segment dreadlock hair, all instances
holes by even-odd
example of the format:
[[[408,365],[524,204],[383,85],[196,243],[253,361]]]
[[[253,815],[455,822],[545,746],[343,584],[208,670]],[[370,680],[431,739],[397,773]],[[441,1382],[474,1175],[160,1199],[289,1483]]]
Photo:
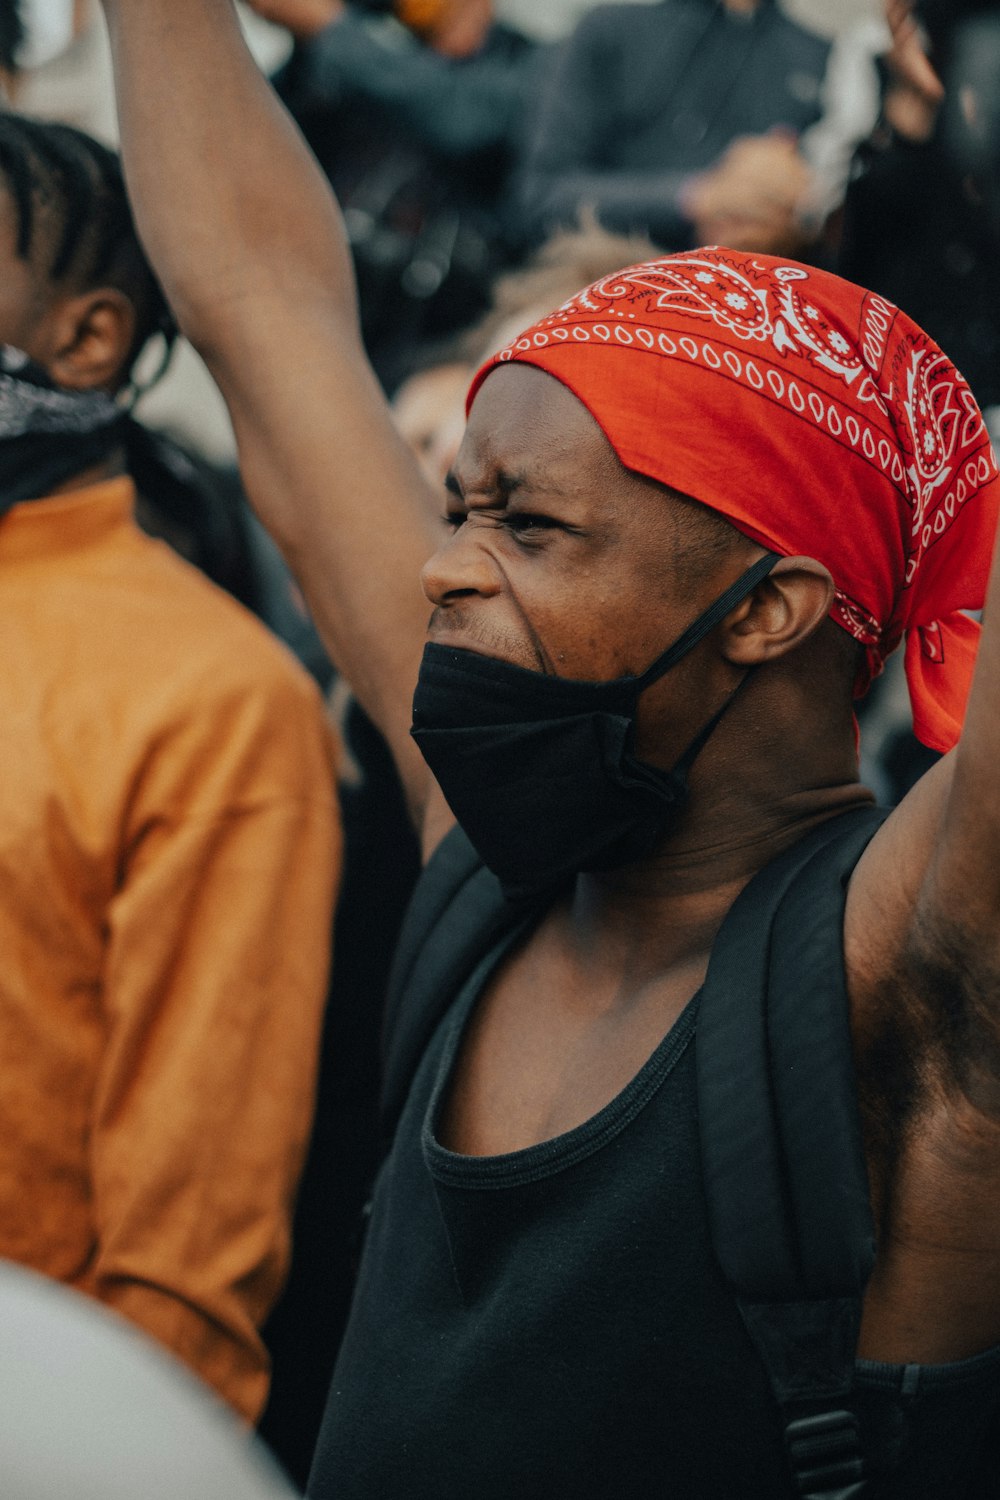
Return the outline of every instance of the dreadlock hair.
[[[17,67],[17,54],[25,35],[17,0],[0,0],[0,68],[10,73],[15,72]]]
[[[136,333],[120,374],[122,386],[131,383],[133,395],[141,394],[133,370],[146,345],[159,334],[167,346],[156,376],[141,387],[144,391],[163,373],[178,331],[161,289],[138,241],[117,154],[74,127],[28,119],[0,109],[0,193],[6,188],[14,209],[15,250],[53,290],[87,291],[110,285],[125,295],[136,310]],[[147,429],[130,413],[122,433],[126,470],[134,480],[140,501],[137,517],[144,529],[164,539],[249,608],[261,613],[263,601],[239,480],[183,449],[174,439]]]
[[[143,349],[156,334],[164,335],[168,354],[176,336],[176,327],[163,294],[137,237],[118,155],[83,132],[65,124],[39,121],[0,111],[0,186],[6,186],[15,210],[16,254],[35,266],[53,288],[64,286],[83,291],[109,285],[126,295],[136,311],[136,333],[122,372],[123,383],[128,380]]]

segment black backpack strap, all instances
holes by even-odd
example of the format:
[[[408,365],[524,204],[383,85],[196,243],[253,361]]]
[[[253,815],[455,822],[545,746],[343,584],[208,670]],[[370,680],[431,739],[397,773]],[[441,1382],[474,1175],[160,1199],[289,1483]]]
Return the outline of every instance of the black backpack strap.
[[[846,994],[842,935],[847,879],[885,814],[863,807],[825,823],[754,878],[735,903],[717,938],[700,1002],[697,1043],[698,1094],[703,1167],[714,1247],[783,1414],[791,1466],[801,1495],[816,1500],[858,1500],[869,1493],[856,1420],[848,1408],[864,1290],[874,1262],[875,1239],[858,1111]]]
[[[485,866],[460,828],[454,827],[433,854],[419,880],[402,926],[389,983],[383,1042],[382,1126],[387,1140],[391,1139],[419,1061],[444,1013],[480,961],[500,939],[523,919],[523,910],[507,902],[496,878]]]

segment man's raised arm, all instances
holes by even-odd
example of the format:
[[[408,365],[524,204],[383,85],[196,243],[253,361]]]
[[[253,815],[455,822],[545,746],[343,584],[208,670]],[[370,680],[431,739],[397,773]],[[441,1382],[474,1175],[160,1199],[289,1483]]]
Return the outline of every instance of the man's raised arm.
[[[185,332],[204,355],[230,406],[247,490],[301,582],[331,655],[391,744],[416,817],[423,817],[431,780],[409,736],[410,708],[428,610],[419,586],[419,568],[436,545],[432,497],[399,437],[360,343],[351,263],[336,206],[318,168],[245,47],[231,0],[104,0],[114,52],[126,171],[142,239]]]

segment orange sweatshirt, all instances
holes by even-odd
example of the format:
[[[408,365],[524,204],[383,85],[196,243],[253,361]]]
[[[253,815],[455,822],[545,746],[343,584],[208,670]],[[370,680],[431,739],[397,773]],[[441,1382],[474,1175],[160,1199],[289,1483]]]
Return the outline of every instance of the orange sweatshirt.
[[[304,672],[253,617],[132,522],[133,487],[122,480],[11,509],[0,531],[0,1254],[90,1293],[167,1345],[249,1420],[258,1416],[268,1390],[267,1360],[257,1330],[280,1287],[288,1260],[291,1205],[310,1126],[339,844],[330,740],[317,691]]]

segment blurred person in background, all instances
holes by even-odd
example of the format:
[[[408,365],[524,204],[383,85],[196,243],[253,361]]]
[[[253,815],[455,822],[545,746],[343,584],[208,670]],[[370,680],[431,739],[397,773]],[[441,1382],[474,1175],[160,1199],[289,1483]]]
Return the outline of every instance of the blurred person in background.
[[[537,4],[537,0],[495,0],[498,18],[531,36],[548,41],[556,41],[566,37],[586,11],[593,8],[595,0],[546,0],[544,5]]]
[[[1000,234],[989,213],[981,186],[950,150],[946,139],[948,112],[943,108],[954,37],[963,21],[998,9],[986,0],[924,0],[912,7],[903,0],[889,0],[886,13],[891,24],[888,48],[880,55],[881,105],[879,118],[869,140],[862,146],[846,196],[837,268],[844,277],[860,282],[903,307],[948,350],[972,388],[996,437],[1000,404]]]
[[[489,312],[480,321],[437,352],[439,357],[407,378],[395,394],[392,404],[394,423],[417,460],[433,492],[441,493],[465,429],[465,399],[472,376],[483,362],[551,308],[567,299],[581,286],[612,273],[623,264],[650,258],[656,253],[651,241],[612,234],[586,215],[580,228],[558,232],[523,265],[502,274],[494,284]]]
[[[990,210],[996,175],[986,151],[970,152],[971,128],[978,122],[985,132],[993,106],[971,69],[967,50],[976,24],[979,65],[1000,72],[985,29],[1000,22],[1000,7],[995,0],[888,0],[883,23],[871,23],[846,42],[869,48],[868,80],[858,58],[859,92],[871,90],[870,123],[857,149],[843,207],[832,224],[838,271],[907,308],[950,352],[978,398],[994,442],[1000,435],[1000,219]],[[915,738],[899,669],[892,663],[864,706],[863,721],[869,777],[887,803],[898,802],[935,759]]]
[[[17,84],[12,101],[23,114],[73,125],[114,149],[118,140],[109,44],[97,0],[17,0],[23,23]],[[235,489],[235,445],[223,401],[203,365],[185,340],[177,339],[169,371],[142,398],[140,412],[147,428],[180,440],[196,463],[203,460],[218,469],[228,468],[227,499]],[[263,64],[276,67],[283,50],[280,36],[267,34],[269,29],[244,11],[244,22],[253,32],[253,43]],[[0,0],[0,13],[13,6],[14,0]]]
[[[287,27],[297,41],[293,57],[275,80],[342,201],[355,262],[366,345],[386,386],[394,387],[417,346],[465,325],[485,308],[492,279],[512,253],[517,236],[506,215],[505,193],[512,168],[520,153],[525,121],[545,50],[494,18],[491,0],[399,0],[395,5],[339,0],[250,0],[257,15]]]
[[[4,898],[0,919],[0,1051],[5,1059],[0,1125],[0,1254],[92,1295],[160,1340],[250,1422],[259,1415],[268,1388],[268,1364],[259,1329],[288,1268],[291,1205],[309,1131],[338,856],[331,741],[318,693],[301,669],[253,617],[135,523],[136,486],[125,470],[135,433],[129,410],[144,349],[170,339],[173,321],[136,238],[117,156],[80,131],[0,113],[0,616],[4,737],[0,861]]]
[[[163,538],[186,559],[299,646],[302,630],[281,605],[287,576],[273,577],[272,551],[245,504],[235,470],[204,455],[197,441],[182,441],[148,423],[130,420],[121,427],[127,468],[137,487],[136,515],[144,531]],[[6,55],[9,103],[23,100],[57,111],[66,108],[70,125],[113,112],[110,66],[94,68],[105,34],[99,11],[85,0],[0,0],[0,34]],[[194,398],[205,418],[204,381],[220,407],[222,401],[197,358],[169,322],[152,340],[137,364],[131,411],[161,408],[163,384],[184,390],[182,406]],[[177,412],[168,393],[165,410]],[[191,378],[201,390],[188,389]],[[53,117],[41,107],[41,118]]]
[[[678,249],[705,242],[786,254],[802,248],[805,237],[798,210],[809,189],[809,170],[798,149],[798,136],[818,120],[829,43],[790,20],[772,0],[661,0],[660,4],[599,5],[582,19],[551,70],[535,121],[520,184],[520,201],[537,235],[574,220],[581,207],[592,207],[608,229],[648,234],[659,246]]]
[[[181,1500],[297,1500],[295,1495],[260,1442],[158,1345],[93,1301],[7,1261],[0,1261],[0,1321],[5,1333],[0,1348],[0,1401],[5,1415],[0,1430],[0,1462],[5,1500]]]

